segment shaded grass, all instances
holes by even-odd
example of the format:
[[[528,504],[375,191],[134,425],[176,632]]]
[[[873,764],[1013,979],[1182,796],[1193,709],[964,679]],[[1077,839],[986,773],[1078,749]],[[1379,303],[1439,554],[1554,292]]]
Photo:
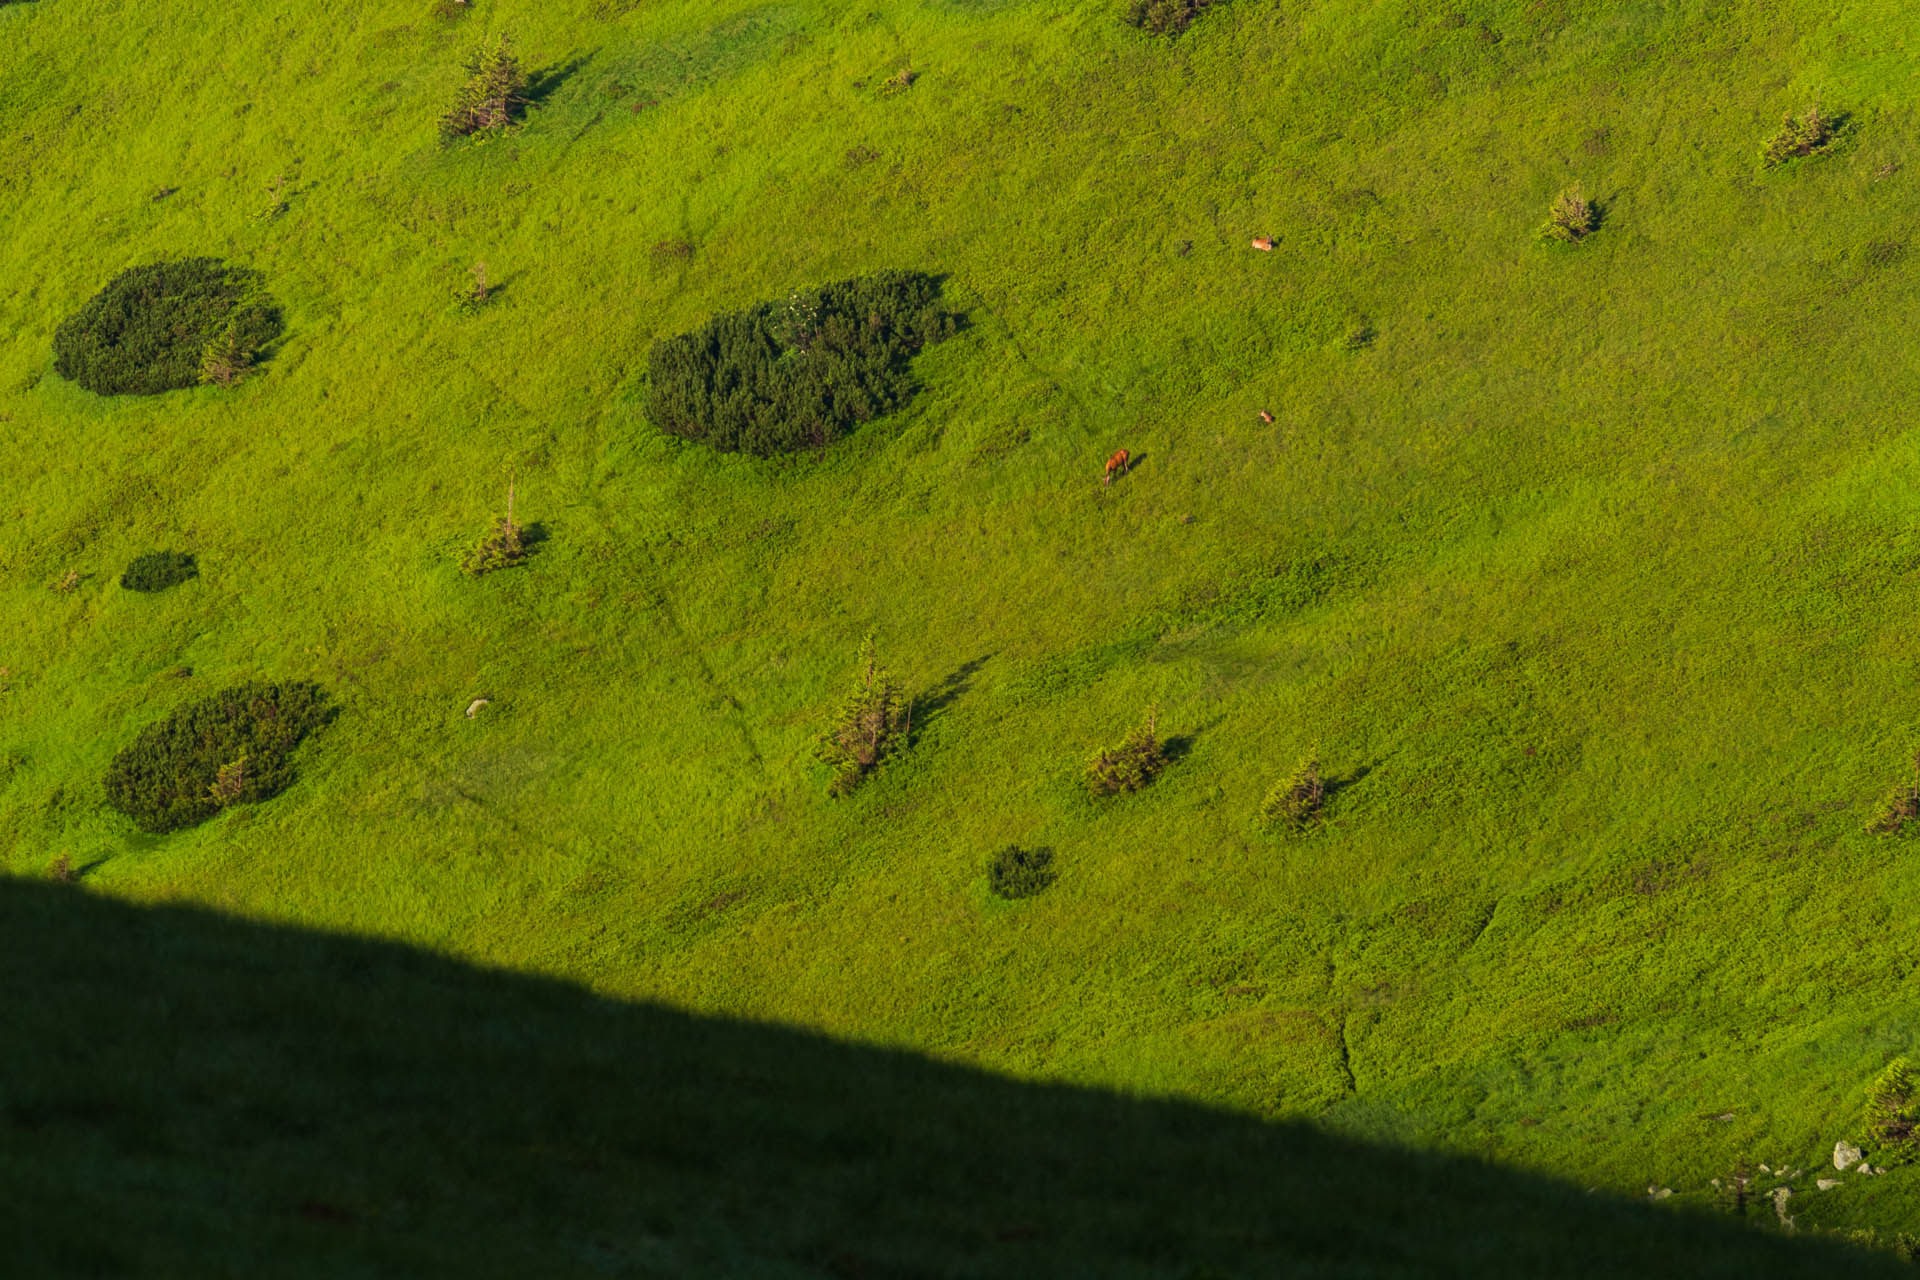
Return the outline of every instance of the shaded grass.
[[[1377,1147],[1185,1102],[1030,1083],[773,1026],[695,1017],[655,1005],[614,1003],[557,981],[468,967],[400,946],[266,927],[176,907],[137,909],[70,888],[0,885],[0,927],[13,945],[0,984],[12,1031],[42,1051],[1,1062],[0,1261],[12,1275],[317,1276],[451,1271],[474,1276],[645,1274],[1066,1276],[1319,1275],[1807,1276],[1896,1274],[1896,1265],[1824,1243],[1744,1231],[1724,1220],[1669,1213],[1479,1162]]]

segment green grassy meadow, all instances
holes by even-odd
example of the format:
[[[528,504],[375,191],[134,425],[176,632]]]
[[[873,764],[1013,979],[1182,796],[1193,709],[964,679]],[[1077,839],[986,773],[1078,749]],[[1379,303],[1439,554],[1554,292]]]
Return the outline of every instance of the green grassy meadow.
[[[1126,27],[1111,0],[484,0],[448,19],[420,0],[319,7],[37,0],[0,7],[0,418],[8,485],[0,570],[0,867],[36,881],[64,854],[89,895],[407,944],[481,967],[578,982],[598,998],[793,1028],[1004,1076],[1312,1124],[1344,1141],[1443,1149],[1630,1196],[1660,1185],[1699,1208],[1740,1158],[1801,1170],[1790,1212],[1805,1227],[1920,1231],[1920,1172],[1811,1185],[1837,1138],[1859,1136],[1862,1089],[1891,1057],[1920,1048],[1917,846],[1863,831],[1920,747],[1920,438],[1912,419],[1920,277],[1920,9],[1760,0],[1229,0],[1171,42]],[[819,453],[764,462],[680,445],[644,419],[650,343],[792,289],[890,267],[940,273],[969,327],[918,358],[913,406]],[[102,400],[52,373],[52,330],[126,265],[206,253],[260,270],[287,315],[287,336],[242,386]],[[145,723],[242,679],[316,679],[341,705],[285,795],[168,837],[143,836],[103,802],[101,774]],[[811,754],[868,634],[921,702],[911,750],[840,802]],[[444,147],[434,130],[474,43],[502,30],[546,78],[520,131]],[[1154,707],[1185,753],[1153,788],[1094,806],[1078,772]],[[1336,785],[1320,830],[1283,839],[1256,822],[1265,791],[1316,746]],[[1816,102],[1851,116],[1832,154],[1763,172],[1758,147],[1783,114]],[[506,502],[548,535],[527,566],[473,579],[456,562]],[[985,862],[1008,842],[1053,849],[1059,882],[1021,904],[988,895]],[[1536,239],[1552,197],[1577,180],[1605,212],[1599,233],[1571,249]],[[117,586],[128,560],[166,548],[195,553],[201,576],[151,598]],[[452,293],[483,260],[499,296],[467,316]],[[1123,445],[1140,461],[1107,489],[1100,464]]]

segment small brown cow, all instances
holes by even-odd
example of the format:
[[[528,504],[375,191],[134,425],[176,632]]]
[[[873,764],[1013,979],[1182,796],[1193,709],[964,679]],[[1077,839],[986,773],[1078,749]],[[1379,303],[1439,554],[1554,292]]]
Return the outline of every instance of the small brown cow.
[[[1116,470],[1123,475],[1128,471],[1130,456],[1128,449],[1120,448],[1106,461],[1104,485],[1109,486]]]
[[[1274,242],[1271,238],[1263,237],[1257,237],[1251,240],[1251,247],[1256,250],[1271,252],[1274,248]]]
[[[1267,424],[1271,424],[1276,420],[1270,412],[1263,409],[1259,411],[1258,416],[1261,422]]]

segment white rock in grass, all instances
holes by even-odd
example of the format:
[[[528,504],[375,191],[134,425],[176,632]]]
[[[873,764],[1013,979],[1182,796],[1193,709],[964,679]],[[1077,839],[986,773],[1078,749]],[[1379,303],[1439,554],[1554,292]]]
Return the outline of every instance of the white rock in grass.
[[[1793,1194],[1792,1189],[1784,1186],[1776,1188],[1772,1191],[1771,1196],[1777,1215],[1781,1223],[1788,1227],[1793,1227],[1793,1220],[1786,1211],[1787,1202]]]
[[[466,711],[467,718],[475,718],[479,711],[490,704],[490,699],[482,697],[473,700]]]
[[[1817,1188],[1822,1191],[1827,1191],[1842,1185],[1841,1181],[1837,1179],[1822,1178],[1816,1181]]]
[[[1841,1139],[1834,1145],[1833,1164],[1836,1169],[1843,1171],[1861,1161],[1862,1153],[1860,1147]]]

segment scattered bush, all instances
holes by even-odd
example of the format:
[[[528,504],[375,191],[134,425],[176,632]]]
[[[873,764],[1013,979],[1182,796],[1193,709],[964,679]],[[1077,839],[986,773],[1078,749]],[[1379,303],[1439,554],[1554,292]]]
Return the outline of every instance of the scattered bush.
[[[942,309],[940,281],[922,273],[895,271],[835,283],[714,319],[700,330],[656,343],[651,351],[648,410],[653,422],[669,433],[725,451],[743,451],[762,457],[829,443],[859,425],[901,407],[912,394],[909,359],[926,345],[955,333],[960,318]]]
[[[1877,1145],[1876,1158],[1883,1152],[1896,1160],[1911,1157],[1920,1138],[1920,1082],[1916,1082],[1914,1067],[1906,1058],[1898,1058],[1892,1062],[1867,1090],[1866,1132],[1869,1139]]]
[[[515,487],[510,483],[506,515],[498,520],[489,533],[462,555],[461,566],[465,572],[475,576],[480,576],[498,569],[509,568],[525,562],[531,552],[528,531],[514,520]]]
[[[1541,229],[1542,238],[1565,243],[1577,243],[1592,233],[1598,227],[1598,210],[1585,197],[1577,184],[1559,194],[1550,209],[1548,219]]]
[[[1057,877],[1052,865],[1053,855],[1049,849],[1029,850],[1010,845],[995,854],[989,863],[988,874],[990,891],[1003,899],[1012,900],[1035,896],[1051,885]]]
[[[63,852],[57,855],[50,865],[48,873],[50,880],[60,884],[71,884],[75,882],[76,876],[69,855]]]
[[[1316,753],[1309,755],[1291,775],[1277,783],[1269,790],[1262,804],[1262,818],[1269,827],[1297,832],[1306,830],[1317,817],[1325,799],[1325,785]]]
[[[1126,21],[1149,34],[1176,36],[1184,32],[1201,13],[1217,0],[1131,0],[1124,16]]]
[[[59,594],[70,595],[77,589],[81,581],[81,576],[77,569],[67,568],[51,585],[51,589]]]
[[[1920,756],[1916,756],[1914,764],[1915,774],[1914,781],[1896,788],[1885,803],[1881,813],[1868,829],[1871,834],[1888,835],[1899,834],[1920,815]]]
[[[1156,726],[1157,711],[1150,709],[1145,724],[1131,733],[1116,747],[1098,752],[1087,766],[1084,779],[1090,795],[1097,799],[1138,791],[1152,784],[1168,763],[1164,743],[1158,738]]]
[[[261,291],[259,273],[205,257],[162,262],[123,271],[55,331],[55,372],[101,395],[152,394],[191,387],[201,382],[210,343],[228,341],[249,358],[283,331],[279,312]]]
[[[1815,155],[1829,148],[1838,137],[1838,120],[1822,114],[1816,104],[1797,120],[1791,114],[1784,116],[1781,128],[1764,143],[1762,150],[1763,166],[1773,169],[1791,160]]]
[[[181,552],[154,552],[138,557],[130,563],[120,578],[120,585],[126,589],[146,593],[157,593],[189,580],[197,576],[197,565],[193,555]]]
[[[860,655],[860,673],[852,690],[830,728],[818,743],[817,756],[835,771],[829,793],[837,797],[848,795],[890,754],[904,745],[910,730],[911,704],[903,696],[899,684],[878,664],[874,641],[870,635],[863,643]]]
[[[196,825],[231,804],[268,799],[293,781],[291,754],[304,738],[327,722],[331,714],[324,692],[311,682],[283,684],[247,683],[184,707],[147,727],[113,759],[104,780],[108,803],[150,833],[162,833]]]
[[[490,45],[481,45],[464,65],[468,76],[453,106],[441,119],[442,137],[454,139],[505,128],[519,119],[528,103],[529,78],[513,51],[509,37],[502,34]]]

